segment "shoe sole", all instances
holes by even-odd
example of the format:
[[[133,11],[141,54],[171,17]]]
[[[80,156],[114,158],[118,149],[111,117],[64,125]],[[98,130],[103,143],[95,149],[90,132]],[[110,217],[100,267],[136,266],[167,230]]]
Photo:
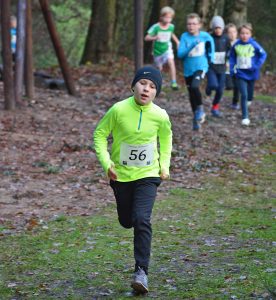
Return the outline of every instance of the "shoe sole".
[[[131,282],[131,287],[133,288],[135,292],[140,293],[148,293],[148,288],[144,286],[141,282],[133,282],[132,284]]]
[[[206,114],[204,114],[198,122],[201,124],[205,122]]]

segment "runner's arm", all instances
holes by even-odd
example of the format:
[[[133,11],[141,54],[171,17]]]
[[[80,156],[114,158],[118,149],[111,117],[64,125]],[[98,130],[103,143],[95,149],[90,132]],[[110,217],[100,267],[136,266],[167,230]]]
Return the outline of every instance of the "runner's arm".
[[[107,139],[115,125],[116,117],[116,112],[113,105],[113,107],[109,109],[109,110],[100,121],[97,126],[94,132],[94,146],[97,157],[107,175],[108,171],[114,164],[111,159],[109,153],[107,149],[108,147],[108,143]]]
[[[172,38],[175,43],[178,49],[180,41],[179,40],[175,34],[172,34]]]
[[[177,53],[178,58],[183,59],[187,56],[192,49],[200,42],[198,41],[196,41],[188,46],[187,47],[186,39],[184,34],[182,34],[178,48]]]
[[[169,117],[166,112],[165,118],[163,120],[161,128],[160,128],[158,133],[160,148],[160,156],[159,160],[160,164],[160,169],[161,173],[166,173],[164,174],[169,175],[169,171],[171,155],[172,147],[172,135],[171,124],[169,118]]]

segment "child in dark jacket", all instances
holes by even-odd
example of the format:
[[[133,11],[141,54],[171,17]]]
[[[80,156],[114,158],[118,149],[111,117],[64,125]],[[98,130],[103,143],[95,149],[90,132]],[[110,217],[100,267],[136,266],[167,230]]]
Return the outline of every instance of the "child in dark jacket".
[[[223,32],[225,26],[224,21],[220,16],[214,16],[211,22],[211,25],[213,33],[212,36],[214,40],[215,48],[215,55],[214,62],[210,64],[210,67],[207,74],[207,80],[206,95],[211,96],[212,91],[215,90],[215,98],[214,96],[211,112],[214,117],[221,117],[222,115],[219,109],[220,102],[222,98],[225,85],[226,60],[228,52],[229,53],[231,46],[230,42],[227,36]]]
[[[252,37],[252,25],[249,23],[242,25],[239,29],[239,36],[240,38],[234,45],[231,49],[230,56],[230,71],[231,75],[235,75],[237,79],[237,82],[241,96],[242,118],[242,125],[248,126],[250,123],[248,108],[251,104],[253,99],[255,81],[259,78],[260,70],[261,67],[265,61],[267,55],[265,51]]]
[[[240,96],[239,89],[237,83],[237,79],[235,75],[231,76],[230,73],[230,66],[229,59],[227,59],[226,66],[226,83],[225,85],[227,90],[233,90],[233,94],[231,108],[234,110],[239,110],[239,100]],[[230,23],[226,25],[226,27],[225,31],[230,41],[232,47],[237,41],[238,37],[238,31],[236,25],[232,23]]]

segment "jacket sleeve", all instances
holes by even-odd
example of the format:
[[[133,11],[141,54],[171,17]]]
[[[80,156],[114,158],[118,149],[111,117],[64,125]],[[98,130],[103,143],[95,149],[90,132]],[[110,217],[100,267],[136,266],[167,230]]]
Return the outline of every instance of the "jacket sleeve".
[[[180,43],[178,48],[177,53],[178,58],[183,59],[189,54],[189,52],[198,44],[197,40],[196,42],[191,44],[191,46],[190,44],[188,48],[186,45],[186,41],[185,36],[186,35],[182,34],[180,39]]]
[[[210,43],[210,51],[211,52],[207,53],[209,59],[207,60],[210,61],[212,63],[214,63],[215,53],[215,45],[213,37],[209,34],[208,35],[208,40]]]
[[[236,59],[235,44],[231,47],[230,52],[229,58],[230,68],[230,75],[232,76],[236,73],[235,68],[236,63]]]
[[[103,168],[105,172],[106,173],[107,173],[109,168],[114,165],[114,164],[111,159],[108,150],[108,143],[107,139],[110,134],[112,131],[115,125],[116,119],[116,111],[114,106],[112,106],[100,121],[97,126],[94,132],[94,147],[97,157]]]
[[[267,55],[266,51],[256,42],[254,43],[254,47],[255,47],[258,58],[258,60],[256,62],[255,68],[258,69],[260,69],[264,62],[265,62]]]
[[[162,170],[165,171],[169,176],[170,161],[171,157],[172,145],[172,137],[171,122],[170,122],[168,114],[166,113],[162,122],[162,126],[160,128],[158,133],[160,148],[160,159],[159,157],[160,168],[161,172]]]

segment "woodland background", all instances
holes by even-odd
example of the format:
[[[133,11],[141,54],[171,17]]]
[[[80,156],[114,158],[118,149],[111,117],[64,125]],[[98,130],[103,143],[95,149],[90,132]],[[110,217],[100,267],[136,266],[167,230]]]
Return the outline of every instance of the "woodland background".
[[[93,64],[109,62],[121,56],[133,59],[134,53],[134,0],[103,0],[99,1],[87,0],[80,1],[72,0],[51,0],[51,8],[61,40],[70,64],[74,66],[89,62]],[[194,1],[184,0],[144,0],[144,26],[145,34],[148,27],[158,20],[160,8],[165,5],[170,5],[175,9],[176,13],[174,21],[176,33],[178,37],[186,30],[186,14],[193,12],[197,12],[203,17],[204,29],[209,30],[208,25],[213,15],[217,14],[223,16],[226,23],[232,21],[238,25],[245,21],[252,22],[254,30],[254,36],[257,40],[268,52],[268,60],[263,70],[275,72],[276,68],[276,30],[273,24],[276,11],[276,1],[268,0],[198,0]],[[38,1],[32,1],[33,19],[34,59],[36,68],[52,67],[58,64],[41,11]],[[145,43],[145,62],[150,61],[151,43]],[[13,13],[16,13],[16,1],[11,1]]]

